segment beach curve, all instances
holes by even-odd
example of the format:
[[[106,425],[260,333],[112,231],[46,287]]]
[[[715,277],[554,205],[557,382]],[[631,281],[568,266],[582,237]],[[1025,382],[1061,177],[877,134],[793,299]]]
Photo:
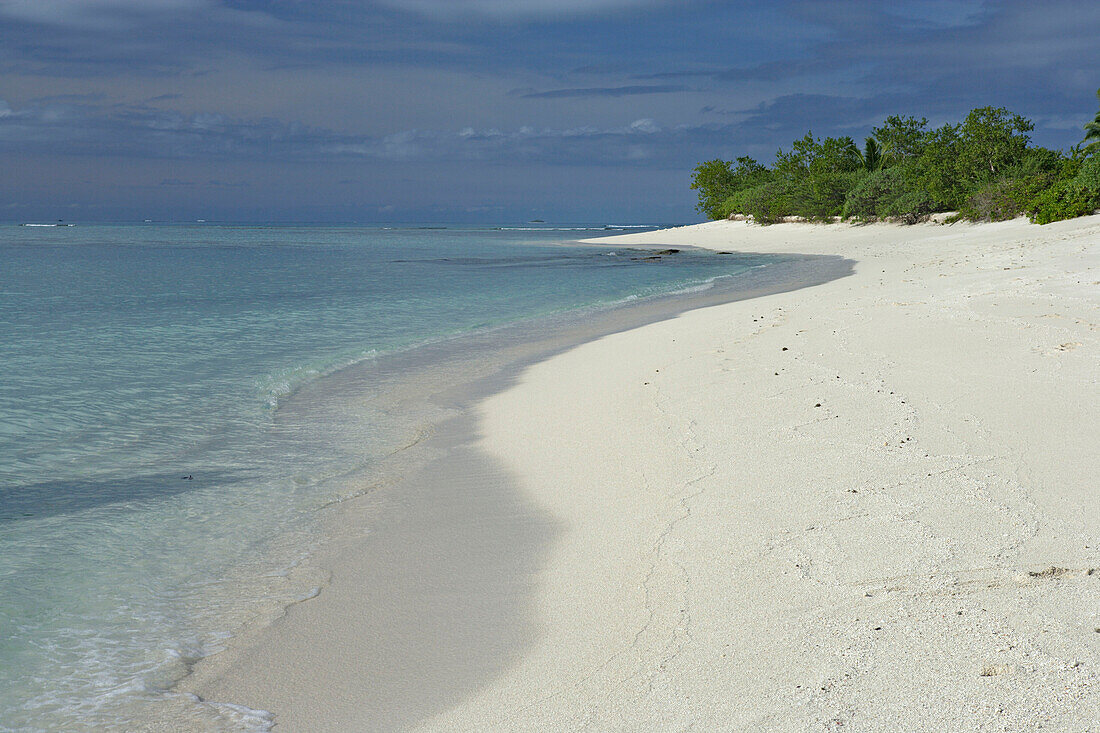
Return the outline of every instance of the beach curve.
[[[1100,217],[1037,227],[1021,221],[979,225],[755,226],[729,221],[597,241],[842,256],[858,260],[855,275],[808,288],[703,308],[584,343],[523,368],[515,383],[477,403],[476,448],[507,474],[528,508],[554,528],[534,571],[524,578],[531,623],[519,653],[438,709],[388,728],[354,697],[372,683],[363,676],[347,691],[325,696],[326,682],[342,675],[341,659],[300,660],[319,695],[300,697],[302,708],[273,705],[277,730],[302,730],[294,721],[322,721],[312,730],[335,729],[338,718],[362,730],[769,729],[843,728],[850,730],[975,728],[994,720],[999,728],[1086,727],[1099,718],[1100,499],[1094,491],[1100,460],[1092,437],[1100,433],[1096,387]],[[237,702],[232,674],[204,692]],[[275,635],[258,648],[289,666]],[[278,664],[256,704],[280,685]],[[409,680],[408,696],[426,693]]]

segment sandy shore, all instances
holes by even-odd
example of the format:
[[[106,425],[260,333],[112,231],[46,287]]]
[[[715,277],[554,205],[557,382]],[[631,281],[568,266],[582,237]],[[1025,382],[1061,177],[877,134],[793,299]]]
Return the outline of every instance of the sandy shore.
[[[1100,344],[1100,216],[1041,227],[1019,221],[977,226],[756,226],[727,222],[598,240],[611,244],[689,245],[746,251],[839,255],[856,260],[855,274],[812,287],[702,309],[588,342],[525,368],[455,428],[475,437],[456,454],[468,469],[452,478],[460,493],[423,495],[431,517],[397,529],[365,559],[361,547],[330,555],[334,583],[316,600],[295,607],[229,667],[193,686],[202,696],[274,711],[278,730],[970,730],[1100,730]],[[392,666],[446,645],[457,634],[474,653],[392,673]],[[378,582],[414,588],[398,598],[362,605],[370,593],[337,593]]]

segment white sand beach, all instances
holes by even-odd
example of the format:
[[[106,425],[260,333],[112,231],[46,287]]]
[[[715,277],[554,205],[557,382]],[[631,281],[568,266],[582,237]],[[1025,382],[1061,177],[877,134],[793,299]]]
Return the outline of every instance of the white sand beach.
[[[294,607],[215,674],[198,677],[191,687],[204,698],[271,710],[278,731],[429,730],[433,731],[910,730],[1100,730],[1100,215],[1041,227],[1022,221],[977,225],[753,225],[721,221],[678,229],[598,239],[601,243],[840,255],[856,261],[854,274],[816,286],[706,308],[592,341],[526,368],[512,385],[480,402],[471,418],[470,475],[444,477],[470,501],[438,511],[431,531],[417,539],[416,524],[342,546],[325,557],[334,579],[318,598]],[[534,533],[542,543],[511,576],[470,548],[487,508],[503,517],[525,516],[500,537],[518,545]],[[440,645],[439,628],[480,653],[449,656],[436,676],[412,668],[394,678],[394,662]],[[468,589],[445,582],[454,572],[404,562],[423,543],[436,544],[438,557],[484,564]],[[373,604],[388,573],[424,577],[423,587],[387,609]],[[433,592],[474,611],[467,622],[422,610]],[[434,704],[420,704],[429,689],[446,681],[449,693]],[[503,482],[520,495],[506,500],[497,488]]]

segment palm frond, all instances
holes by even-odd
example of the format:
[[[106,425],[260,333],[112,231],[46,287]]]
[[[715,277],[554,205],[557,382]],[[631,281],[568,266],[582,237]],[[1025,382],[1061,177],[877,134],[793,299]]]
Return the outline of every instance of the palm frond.
[[[868,137],[865,141],[865,148],[861,156],[864,168],[871,172],[877,170],[881,167],[882,161],[882,153],[877,142],[874,137]]]
[[[1100,112],[1098,112],[1093,121],[1089,122],[1084,125],[1086,135],[1082,143],[1085,150],[1089,151],[1100,148]],[[1100,89],[1097,89],[1097,96],[1100,100]]]

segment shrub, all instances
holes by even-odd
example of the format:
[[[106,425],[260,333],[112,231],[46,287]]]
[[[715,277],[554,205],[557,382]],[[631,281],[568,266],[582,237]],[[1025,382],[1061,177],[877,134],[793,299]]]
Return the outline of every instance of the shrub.
[[[714,219],[727,219],[732,215],[742,213],[737,208],[737,204],[735,198],[737,194],[728,198],[716,208]]]
[[[884,167],[910,162],[920,157],[927,142],[928,134],[927,128],[928,120],[924,118],[918,119],[912,116],[893,115],[887,118],[881,126],[872,129],[872,136],[879,144],[883,155]]]
[[[790,203],[792,214],[815,220],[829,220],[842,214],[844,203],[849,192],[859,181],[868,175],[862,171],[834,171],[821,171],[806,179],[791,192]]]
[[[840,215],[847,192],[864,173],[855,142],[850,137],[817,139],[809,133],[793,143],[790,151],[777,153],[774,169],[775,181],[780,186],[771,188],[771,194],[782,202],[782,214],[820,220]]]
[[[1033,223],[1044,224],[1091,214],[1098,206],[1098,198],[1096,193],[1074,185],[1074,181],[1062,181],[1041,192],[1032,202],[1028,214]]]
[[[791,217],[831,221],[837,215],[856,220],[891,219],[914,223],[937,211],[959,211],[950,219],[1003,220],[1026,213],[1035,221],[1043,223],[1090,213],[1100,206],[1100,140],[1090,147],[1075,146],[1068,155],[1032,145],[1029,133],[1035,128],[1031,121],[1000,106],[973,109],[962,122],[930,130],[926,119],[893,115],[873,130],[863,151],[848,137],[816,139],[811,132],[793,142],[788,151],[778,150],[771,170],[747,156],[732,161],[712,160],[695,167],[691,187],[699,191],[698,209],[712,218],[726,218],[733,214],[749,215],[764,225]]]
[[[786,185],[780,181],[772,181],[756,187],[742,191],[738,193],[740,213],[751,215],[758,224],[769,224],[781,221],[788,213]]]
[[[1029,120],[1004,108],[983,107],[972,110],[958,129],[959,135],[958,155],[961,172],[972,181],[983,183],[1004,175],[1012,168],[1020,165],[1028,156],[1029,137],[1027,133],[1034,129],[1034,124]]]
[[[1035,177],[1015,179],[1002,178],[987,183],[965,201],[960,209],[960,214],[965,218],[977,221],[1001,221],[1014,218],[1026,212],[1030,204],[1039,193],[1049,187],[1049,181],[1037,176]]]
[[[698,191],[698,197],[697,210],[712,219],[719,218],[719,208],[724,200],[733,192],[733,178],[729,162],[716,159],[699,164],[693,171],[691,188]]]
[[[733,161],[711,160],[697,166],[693,172],[691,188],[698,191],[697,210],[712,219],[726,218],[730,212],[726,210],[726,202],[740,190],[762,184],[770,178],[770,171],[750,157],[740,157]]]
[[[723,218],[728,218],[731,214],[749,215],[748,203],[753,192],[762,187],[765,184],[759,184],[756,186],[742,189],[737,191],[722,204],[720,211]]]
[[[926,134],[921,155],[913,164],[911,169],[921,189],[927,192],[934,202],[936,210],[951,210],[959,208],[967,193],[959,168],[959,143],[958,126],[945,125]]]
[[[1093,156],[1083,159],[1076,157],[1064,160],[1057,178],[1049,187],[1036,193],[1028,204],[1028,215],[1033,223],[1043,224],[1090,214],[1100,206],[1100,157]]]
[[[1086,191],[1090,191],[1094,194],[1100,197],[1100,155],[1095,155],[1085,159],[1081,163],[1078,171],[1074,178],[1074,185],[1078,188]]]
[[[934,210],[934,203],[930,195],[920,188],[909,170],[901,167],[894,167],[878,171],[863,178],[848,192],[843,209],[843,218],[867,221],[889,218],[896,218],[911,224],[921,221]]]

